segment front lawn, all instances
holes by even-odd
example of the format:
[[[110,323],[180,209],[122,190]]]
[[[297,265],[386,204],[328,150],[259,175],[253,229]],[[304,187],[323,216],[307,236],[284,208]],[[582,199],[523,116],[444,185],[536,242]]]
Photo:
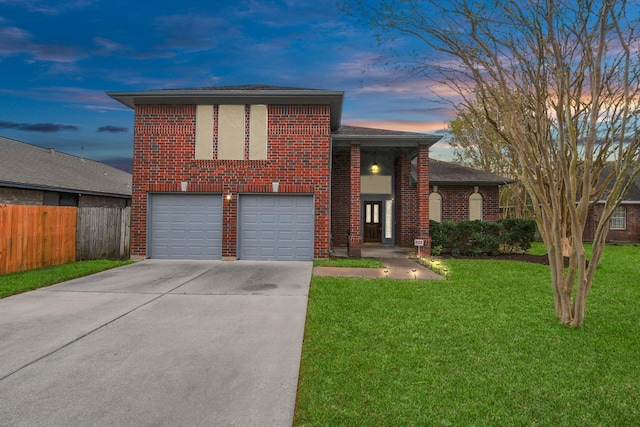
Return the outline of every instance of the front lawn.
[[[606,426],[637,425],[640,418],[640,284],[637,264],[640,248],[609,246],[606,251],[588,300],[585,327],[576,331],[559,324],[554,315],[548,266],[496,260],[445,260],[451,281],[405,281],[324,277],[312,277],[295,421],[300,426],[387,425],[527,425]]]
[[[0,275],[0,299],[13,295],[84,276],[131,263],[129,260],[122,261],[102,260],[94,260],[90,261],[80,261],[67,264],[41,268],[23,272],[12,273]]]

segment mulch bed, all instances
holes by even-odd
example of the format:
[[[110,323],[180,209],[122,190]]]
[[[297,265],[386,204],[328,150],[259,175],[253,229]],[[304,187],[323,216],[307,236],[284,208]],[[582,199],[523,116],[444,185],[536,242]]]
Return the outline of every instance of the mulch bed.
[[[517,261],[540,264],[549,265],[548,255],[515,254],[513,254],[502,254],[494,256],[469,257],[455,256],[442,256],[443,259],[449,258],[458,259],[489,259],[500,260]],[[568,267],[569,261],[569,257],[564,257],[564,263],[565,267]],[[588,260],[587,263],[588,266]]]

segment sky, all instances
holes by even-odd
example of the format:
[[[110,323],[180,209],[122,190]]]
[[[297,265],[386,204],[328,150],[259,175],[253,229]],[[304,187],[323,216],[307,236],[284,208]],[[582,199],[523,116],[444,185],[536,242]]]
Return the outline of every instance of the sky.
[[[412,78],[385,63],[387,59],[376,43],[375,31],[358,24],[339,10],[335,0],[221,1],[217,0],[0,0],[0,136],[6,137],[125,168],[130,167],[133,148],[133,111],[107,96],[104,92],[256,84],[345,91],[342,124],[436,134],[442,134],[453,112],[441,99],[438,87],[422,78]],[[432,147],[432,158],[447,160],[451,156],[447,142]]]

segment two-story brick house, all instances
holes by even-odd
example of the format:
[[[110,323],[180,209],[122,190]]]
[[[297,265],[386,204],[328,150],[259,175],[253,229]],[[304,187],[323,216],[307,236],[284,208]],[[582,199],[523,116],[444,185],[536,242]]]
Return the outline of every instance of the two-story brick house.
[[[340,125],[344,92],[253,85],[243,86],[107,93],[112,97],[135,110],[131,251],[134,256],[160,258],[249,259],[306,260],[328,256],[332,246],[348,246],[350,255],[359,256],[363,242],[412,247],[415,239],[424,239],[429,244],[429,207],[431,190],[429,180],[429,147],[439,140],[440,136],[354,127]],[[497,210],[497,192],[487,192],[484,201],[495,200]]]

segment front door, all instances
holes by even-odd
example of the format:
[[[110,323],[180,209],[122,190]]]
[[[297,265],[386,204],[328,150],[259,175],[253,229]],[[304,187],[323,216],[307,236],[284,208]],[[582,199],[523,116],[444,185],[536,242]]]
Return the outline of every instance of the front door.
[[[382,234],[381,231],[381,204],[380,200],[375,202],[365,202],[364,209],[364,243],[369,243],[371,242],[380,243]]]

